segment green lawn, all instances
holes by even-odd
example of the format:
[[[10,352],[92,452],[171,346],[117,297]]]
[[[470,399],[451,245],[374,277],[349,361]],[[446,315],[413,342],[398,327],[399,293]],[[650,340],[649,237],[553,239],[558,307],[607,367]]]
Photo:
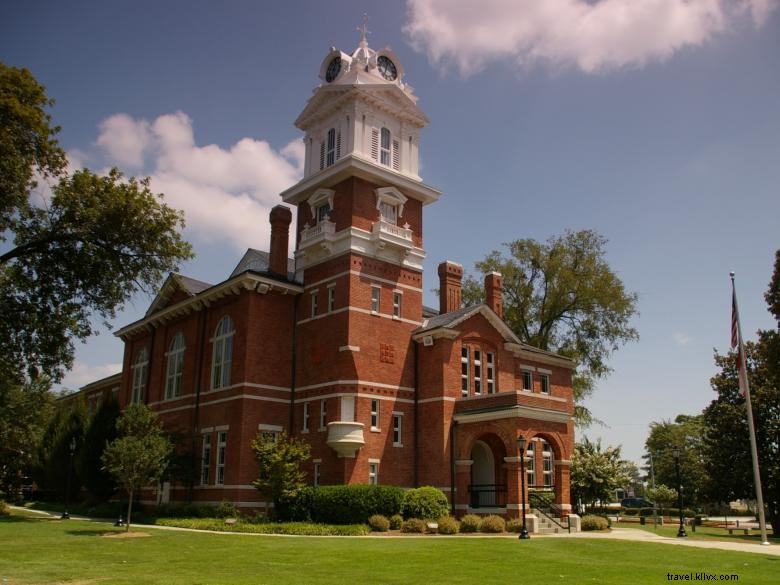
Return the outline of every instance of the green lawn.
[[[667,573],[700,573],[737,575],[741,583],[776,584],[780,573],[780,557],[654,544],[595,539],[537,538],[522,542],[514,538],[425,537],[403,538],[287,537],[247,536],[166,531],[138,526],[133,530],[148,533],[150,537],[121,539],[103,537],[104,532],[117,530],[110,525],[73,520],[64,521],[16,515],[0,521],[0,585],[71,583],[81,585],[94,583],[123,584],[308,584],[331,583],[345,584],[518,583],[525,585],[559,583],[668,583]]]

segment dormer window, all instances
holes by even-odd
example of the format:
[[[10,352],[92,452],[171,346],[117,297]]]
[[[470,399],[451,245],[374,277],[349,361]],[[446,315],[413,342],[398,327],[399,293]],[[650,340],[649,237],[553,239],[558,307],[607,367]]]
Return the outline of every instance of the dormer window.
[[[377,208],[379,211],[381,221],[395,225],[399,224],[397,220],[403,216],[403,211],[407,198],[397,188],[391,187],[376,189],[377,203]]]
[[[311,209],[313,224],[316,225],[330,220],[330,215],[333,208],[335,191],[328,189],[318,189],[307,201]]]

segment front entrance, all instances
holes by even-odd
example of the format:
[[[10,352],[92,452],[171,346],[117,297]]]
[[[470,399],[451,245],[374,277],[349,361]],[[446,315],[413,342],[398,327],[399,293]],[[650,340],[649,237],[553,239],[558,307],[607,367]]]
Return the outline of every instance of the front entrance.
[[[481,440],[476,440],[472,448],[471,455],[472,464],[471,469],[471,482],[469,486],[470,499],[468,504],[472,508],[479,508],[502,507],[506,506],[506,484],[498,480],[503,474],[496,466],[496,458],[489,444]]]

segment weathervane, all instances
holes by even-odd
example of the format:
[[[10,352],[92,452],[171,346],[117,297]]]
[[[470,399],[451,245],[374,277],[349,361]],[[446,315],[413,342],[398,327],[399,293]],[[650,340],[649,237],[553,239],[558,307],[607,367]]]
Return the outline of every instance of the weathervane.
[[[368,44],[367,40],[367,36],[371,31],[368,30],[367,25],[369,18],[367,13],[363,13],[362,22],[361,26],[357,27],[356,31],[357,29],[361,33],[360,46],[365,48]]]

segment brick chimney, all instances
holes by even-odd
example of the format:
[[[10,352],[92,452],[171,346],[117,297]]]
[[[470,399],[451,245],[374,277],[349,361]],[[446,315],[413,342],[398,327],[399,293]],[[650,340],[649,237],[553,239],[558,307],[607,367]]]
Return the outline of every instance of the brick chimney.
[[[486,303],[499,317],[503,319],[503,301],[502,297],[503,285],[503,279],[501,274],[497,272],[491,272],[485,276],[484,285],[485,287]]]
[[[269,271],[277,275],[287,278],[288,272],[288,251],[289,227],[292,220],[292,215],[291,211],[288,207],[281,205],[274,206],[270,213],[271,234],[270,245]]]
[[[440,280],[440,288],[439,292],[440,304],[440,313],[442,314],[455,311],[461,308],[461,283],[463,275],[463,267],[457,263],[446,261],[438,265],[438,272]]]

